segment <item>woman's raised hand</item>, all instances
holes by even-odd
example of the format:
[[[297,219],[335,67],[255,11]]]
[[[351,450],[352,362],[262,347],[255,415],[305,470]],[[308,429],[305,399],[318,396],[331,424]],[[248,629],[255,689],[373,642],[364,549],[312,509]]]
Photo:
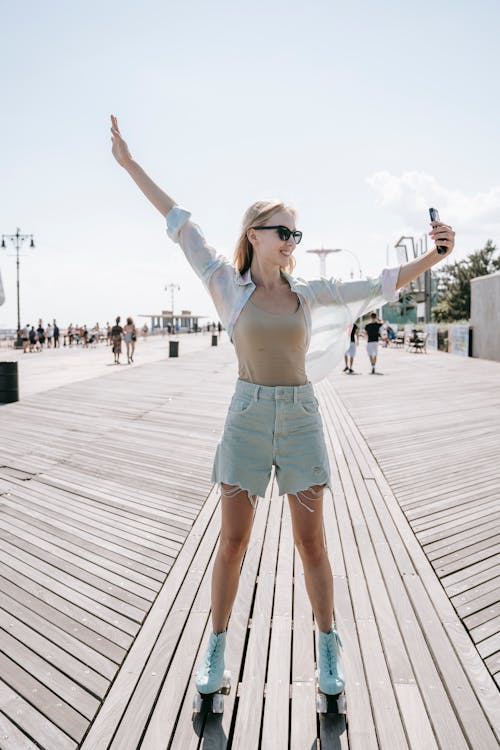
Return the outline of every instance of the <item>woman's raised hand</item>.
[[[122,167],[126,167],[129,162],[133,161],[127,145],[120,132],[116,116],[111,115],[111,119],[112,127],[111,125],[112,143],[112,153],[116,160]]]
[[[146,173],[138,163],[133,160],[127,145],[120,132],[116,116],[111,115],[112,154],[117,161],[129,174],[150,202],[166,217],[169,212],[176,203],[164,191],[160,189]]]

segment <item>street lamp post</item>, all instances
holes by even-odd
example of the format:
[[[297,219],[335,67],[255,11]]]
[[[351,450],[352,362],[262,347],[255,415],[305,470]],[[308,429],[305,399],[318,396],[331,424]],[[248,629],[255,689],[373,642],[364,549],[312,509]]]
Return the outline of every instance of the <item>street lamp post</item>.
[[[174,324],[174,291],[180,291],[180,286],[175,283],[171,283],[166,286],[165,287],[165,291],[166,291],[170,290],[171,294],[172,321],[172,333],[176,332],[175,331]]]
[[[15,246],[16,250],[17,287],[17,338],[15,344],[15,348],[22,348],[23,345],[20,333],[21,329],[20,316],[20,259],[19,252],[25,241],[30,240],[30,247],[33,248],[35,247],[33,235],[21,234],[20,230],[18,227],[15,235],[6,235],[2,234],[2,238],[1,247],[5,249],[6,245],[5,240],[10,241]]]

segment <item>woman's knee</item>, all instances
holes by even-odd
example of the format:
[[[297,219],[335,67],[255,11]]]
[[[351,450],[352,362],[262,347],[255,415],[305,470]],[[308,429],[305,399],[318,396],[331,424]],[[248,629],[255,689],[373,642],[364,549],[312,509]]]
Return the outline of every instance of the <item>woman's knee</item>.
[[[223,502],[222,519],[219,547],[220,554],[227,562],[241,559],[248,546],[253,520],[253,508],[247,492],[236,485],[221,484]]]
[[[319,562],[325,553],[326,550],[322,536],[311,538],[306,537],[300,538],[295,538],[295,544],[302,560],[312,564]]]
[[[219,555],[227,562],[231,562],[241,560],[248,546],[249,540],[247,536],[228,537],[221,534],[219,542]]]
[[[293,519],[294,542],[303,560],[312,564],[317,563],[326,552],[323,529],[322,508],[322,498],[324,485],[315,485],[290,497]],[[311,510],[315,509],[315,513],[305,513],[300,506],[304,505]],[[298,499],[300,504],[296,505]]]

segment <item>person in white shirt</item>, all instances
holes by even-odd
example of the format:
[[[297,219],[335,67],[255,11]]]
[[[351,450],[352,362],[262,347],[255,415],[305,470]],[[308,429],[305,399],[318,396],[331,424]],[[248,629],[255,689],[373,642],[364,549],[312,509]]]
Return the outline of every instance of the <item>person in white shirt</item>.
[[[47,348],[51,348],[52,346],[52,342],[54,333],[54,329],[52,325],[53,324],[48,323],[46,331],[47,344]]]

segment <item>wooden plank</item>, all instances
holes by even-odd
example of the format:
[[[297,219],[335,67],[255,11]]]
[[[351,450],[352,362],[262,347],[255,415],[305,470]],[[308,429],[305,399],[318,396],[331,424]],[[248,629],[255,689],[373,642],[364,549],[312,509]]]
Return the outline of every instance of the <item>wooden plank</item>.
[[[230,694],[224,698],[224,713],[221,718],[209,716],[205,722],[196,721],[193,726],[191,721],[192,713],[192,701],[195,689],[194,682],[194,673],[203,655],[212,627],[211,621],[208,620],[192,665],[192,670],[186,682],[182,683],[185,688],[178,714],[178,721],[171,739],[171,746],[189,750],[198,748],[200,736],[208,746],[216,746],[227,739],[228,744],[232,742],[232,729],[234,713],[238,710],[240,686],[239,680],[246,654],[246,646],[256,579],[260,562],[270,508],[269,501],[272,489],[272,480],[264,498],[259,500],[255,514],[250,542],[244,557],[237,594],[229,620],[225,664],[232,676],[232,685]],[[153,719],[151,728],[153,732],[155,724],[160,732],[162,724],[161,707],[168,703],[169,693],[164,691],[162,705],[158,704]],[[207,600],[210,580],[207,576]]]
[[[473,629],[473,638],[475,643],[478,644],[485,638],[491,636],[492,634],[500,632],[500,616],[489,619],[481,625]]]
[[[87,719],[78,712],[64,699],[46,687],[29,672],[0,651],[0,672],[5,683],[20,696],[28,702],[52,723],[77,742],[81,739],[88,723]],[[17,717],[11,716],[12,720]]]
[[[284,501],[282,511],[272,618],[262,726],[262,733],[260,741],[262,750],[288,750],[289,744],[290,676],[292,636],[293,572],[294,547],[293,542],[290,510],[288,501]],[[276,488],[271,501],[276,501]]]
[[[0,741],[2,750],[36,750],[40,747],[34,744],[7,716],[0,711]]]
[[[134,691],[142,672],[143,667],[160,632],[166,617],[177,595],[178,590],[195,555],[210,520],[216,509],[218,501],[216,492],[212,491],[197,519],[164,584],[160,590],[154,604],[143,623],[140,631],[128,653],[122,668],[115,679],[101,707],[82,744],[82,750],[102,750],[109,747],[119,723]]]
[[[97,697],[102,697],[108,688],[109,680],[95,669],[87,665],[59,646],[45,638],[43,634],[26,625],[12,614],[0,608],[0,628],[11,634],[32,650],[43,654],[44,658],[87,690]],[[15,613],[17,606],[11,606]],[[88,648],[86,653],[91,654]],[[102,662],[106,661],[99,656]]]
[[[411,365],[405,353],[388,351],[382,355],[390,367],[393,378],[364,379],[333,376],[332,381],[384,474],[420,543],[425,546],[444,585],[466,579],[495,565],[500,558],[500,549],[494,544],[481,546],[490,531],[492,542],[500,520],[498,452],[500,448],[500,432],[498,420],[500,397],[494,385],[497,375],[490,363],[473,359],[458,364],[456,359],[435,352],[425,364]],[[396,407],[389,411],[381,422],[379,404],[388,398]],[[439,557],[456,554],[457,565],[443,563]],[[435,368],[433,380],[424,380],[430,363]],[[476,551],[467,550],[461,542],[471,538]]]
[[[415,539],[404,526],[401,515],[397,516],[397,506],[379,468],[374,464],[374,472],[377,482],[382,490],[386,501],[391,500],[393,520],[397,519],[400,532],[404,530],[407,538],[406,546],[412,550],[412,556],[416,563],[420,578],[405,574],[404,581],[408,592],[413,599],[415,592],[415,582],[425,581],[428,594],[435,608],[438,603],[443,611],[442,618],[442,623],[445,628],[447,622],[456,622],[452,615],[452,611],[448,601],[443,599],[442,590],[436,584],[436,579],[429,574],[429,564],[426,560],[427,569],[423,563],[423,554],[421,548],[415,545]],[[491,686],[478,668],[477,659],[472,658],[467,662],[461,662],[469,667],[469,676],[473,676],[476,694],[492,719],[494,728],[500,726],[498,721],[500,706],[497,694],[491,691]],[[471,714],[476,716],[475,722],[471,719],[467,726],[468,734],[473,735],[479,734],[486,747],[494,741],[489,724],[485,723],[480,714],[471,709]],[[451,646],[443,649],[442,632],[436,637],[433,652],[433,658],[438,660],[441,655],[446,660],[443,668],[440,664],[440,672],[457,668],[457,662],[454,658],[455,653]],[[455,709],[463,721],[460,705],[463,701],[463,695],[461,690],[455,701]],[[346,408],[336,401],[338,413],[347,418]],[[429,608],[430,622],[439,630],[434,619],[434,609]],[[454,675],[454,682],[447,681],[447,689],[450,690],[458,681]],[[389,519],[386,515],[383,522],[384,528],[388,528]],[[422,611],[422,599],[415,611]],[[463,680],[459,683],[468,688],[469,683]],[[469,706],[474,706],[474,701],[472,697]],[[411,642],[410,638],[405,638],[405,642]],[[453,629],[449,630],[454,636]]]
[[[140,741],[158,697],[164,675],[169,671],[174,655],[173,643],[178,645],[199,588],[202,583],[209,561],[214,558],[214,552],[219,532],[217,524],[212,522],[208,527],[199,546],[192,564],[187,570],[172,607],[165,618],[164,623],[148,656],[130,699],[109,747],[115,750],[126,750],[131,746],[139,745]],[[206,617],[201,616],[197,629],[202,629]],[[183,641],[183,652],[189,637]],[[162,734],[160,733],[157,740],[161,740]]]
[[[251,623],[246,650],[232,745],[237,750],[243,750],[247,747],[257,747],[259,743],[262,710],[266,675],[273,596],[275,582],[277,553],[283,499],[275,495],[271,502],[264,540],[262,555],[257,575],[257,582],[251,615]],[[255,708],[260,720],[255,721]]]
[[[36,742],[43,748],[49,748],[53,750],[76,750],[78,744],[17,693],[0,678],[0,710],[8,717],[15,717],[15,724],[28,737],[30,741],[36,738]]]
[[[61,567],[54,567],[33,555],[25,552],[15,544],[16,539],[13,535],[0,532],[0,537],[3,541],[3,550],[0,550],[0,561],[4,561],[35,580],[47,581],[47,576],[55,580],[49,584],[53,590],[59,592],[65,591],[76,602],[85,606],[95,613],[100,615],[129,634],[135,634],[144,614],[139,610],[113,597],[98,591],[84,582],[65,573]]]
[[[148,608],[154,596],[151,589],[135,585],[133,581],[129,581],[83,558],[83,548],[81,552],[82,556],[70,552],[64,547],[59,547],[57,534],[49,534],[37,527],[37,533],[36,544],[33,543],[33,527],[27,522],[16,519],[11,523],[5,523],[0,519],[0,528],[11,530],[16,538],[16,545],[19,549],[36,554],[37,558],[57,567],[61,566],[68,572],[97,589],[104,591],[142,611]]]
[[[290,738],[290,750],[307,747],[314,747],[317,734],[317,719],[315,701],[315,682],[314,677],[315,657],[314,619],[306,591],[303,564],[297,549],[295,549],[294,560],[293,619],[291,703]]]

